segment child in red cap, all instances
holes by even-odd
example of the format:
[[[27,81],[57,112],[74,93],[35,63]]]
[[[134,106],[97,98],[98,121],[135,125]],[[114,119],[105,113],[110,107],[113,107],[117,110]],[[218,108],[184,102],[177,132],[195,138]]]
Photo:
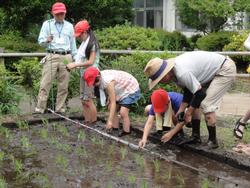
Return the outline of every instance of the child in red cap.
[[[92,87],[88,87],[85,81],[82,79],[85,69],[92,66],[97,67],[99,66],[100,54],[100,49],[99,44],[87,20],[83,20],[78,22],[75,26],[75,37],[79,38],[82,42],[79,48],[77,53],[75,62],[67,65],[67,68],[70,69],[76,68],[80,68],[80,75],[81,73],[80,82],[80,98],[82,101],[83,110],[83,114],[85,121],[85,123],[92,123],[96,121],[97,119],[97,112],[96,107],[93,100],[94,96],[94,91]]]
[[[136,79],[130,74],[126,72],[117,70],[106,70],[100,71],[94,67],[89,67],[85,72],[83,78],[86,82],[89,87],[94,86],[98,88],[103,91],[105,90],[108,96],[109,116],[106,125],[106,130],[118,130],[119,126],[119,121],[117,111],[119,108],[119,113],[121,118],[123,122],[123,130],[117,136],[122,136],[130,134],[130,125],[129,110],[132,104],[135,104],[141,97],[139,85]]]
[[[144,128],[143,136],[139,143],[139,147],[145,147],[149,133],[153,126],[154,118],[156,118],[156,127],[157,133],[161,133],[166,130],[170,130],[170,129],[172,125],[177,123],[177,120],[175,116],[181,104],[183,99],[183,95],[179,93],[175,92],[166,92],[165,90],[161,89],[157,89],[152,93],[151,98],[152,105],[148,105],[145,109],[145,111],[148,115],[148,118],[146,124]],[[162,141],[165,142],[171,139],[172,137],[170,139],[167,132],[166,134],[162,136]]]

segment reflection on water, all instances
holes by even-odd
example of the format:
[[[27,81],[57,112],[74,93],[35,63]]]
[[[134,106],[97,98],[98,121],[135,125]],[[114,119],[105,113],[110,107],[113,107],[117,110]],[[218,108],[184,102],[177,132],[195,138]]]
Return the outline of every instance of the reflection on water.
[[[148,154],[138,151],[134,151],[127,147],[113,141],[108,140],[96,134],[77,127],[68,123],[57,122],[49,124],[45,121],[43,125],[35,126],[31,128],[23,125],[21,130],[12,130],[4,128],[0,128],[0,143],[1,147],[0,154],[0,188],[8,184],[8,187],[89,187],[171,187],[235,187],[236,185],[229,182],[214,178],[165,161],[155,158]],[[220,170],[214,166],[218,166],[202,158],[197,159],[197,156],[181,152],[175,155],[165,149],[165,155],[170,155],[175,158],[176,157],[184,162],[189,162],[197,168],[209,169],[209,171],[219,176],[228,177],[231,179],[238,178],[244,183],[249,183],[249,173],[243,172],[241,177],[238,171],[234,172],[233,168],[223,168],[223,165],[219,166]],[[130,137],[131,142],[137,143],[138,139]]]

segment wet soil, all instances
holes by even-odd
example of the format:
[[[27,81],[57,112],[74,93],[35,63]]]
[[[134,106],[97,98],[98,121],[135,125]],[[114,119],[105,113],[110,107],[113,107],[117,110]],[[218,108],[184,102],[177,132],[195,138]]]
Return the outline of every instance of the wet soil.
[[[249,172],[236,169],[229,166],[179,148],[172,145],[160,145],[152,142],[147,145],[148,150],[160,153],[170,159],[170,161],[176,160],[199,169],[198,171],[160,159],[141,151],[135,151],[128,147],[99,135],[92,131],[87,130],[68,122],[62,121],[58,121],[58,117],[50,115],[46,115],[42,121],[40,117],[30,117],[30,122],[32,118],[38,124],[34,125],[29,125],[19,119],[18,128],[9,129],[1,126],[0,135],[0,143],[1,147],[0,154],[3,153],[4,156],[0,162],[0,185],[1,180],[7,182],[9,187],[116,187],[222,187],[247,187],[250,183],[250,174]],[[129,136],[125,136],[123,139],[135,144],[137,144],[140,138],[140,132],[134,130],[133,134]],[[104,123],[100,121],[93,127],[100,130],[104,130]],[[48,119],[53,120],[49,123]],[[9,126],[12,124],[3,124]],[[16,123],[12,121],[13,125]]]

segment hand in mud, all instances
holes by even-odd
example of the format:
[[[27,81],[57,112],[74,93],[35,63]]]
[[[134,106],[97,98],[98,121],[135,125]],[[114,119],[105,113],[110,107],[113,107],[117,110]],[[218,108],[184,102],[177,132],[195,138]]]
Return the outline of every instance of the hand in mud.
[[[140,148],[144,148],[146,144],[147,141],[145,140],[140,140],[139,144],[138,144]]]
[[[164,143],[168,142],[173,136],[172,131],[170,131],[166,133],[162,136],[161,141]]]
[[[108,121],[106,125],[106,131],[108,132],[112,130],[112,122],[110,121]]]

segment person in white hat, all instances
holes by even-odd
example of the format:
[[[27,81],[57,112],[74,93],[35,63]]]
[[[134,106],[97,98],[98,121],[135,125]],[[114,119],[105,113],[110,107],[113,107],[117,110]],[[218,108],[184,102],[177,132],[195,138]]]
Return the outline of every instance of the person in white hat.
[[[168,83],[171,79],[184,89],[184,94],[183,101],[177,115],[182,112],[188,107],[184,116],[184,124],[190,123],[197,109],[201,108],[205,116],[205,120],[207,125],[209,136],[207,144],[208,149],[213,149],[218,147],[218,144],[216,136],[216,117],[215,112],[218,108],[225,92],[229,89],[235,79],[236,71],[235,63],[228,57],[214,52],[200,51],[193,51],[184,53],[174,58],[165,60],[158,58],[151,59],[147,64],[144,70],[145,74],[149,77],[149,89],[151,89],[160,82],[163,83]]]

